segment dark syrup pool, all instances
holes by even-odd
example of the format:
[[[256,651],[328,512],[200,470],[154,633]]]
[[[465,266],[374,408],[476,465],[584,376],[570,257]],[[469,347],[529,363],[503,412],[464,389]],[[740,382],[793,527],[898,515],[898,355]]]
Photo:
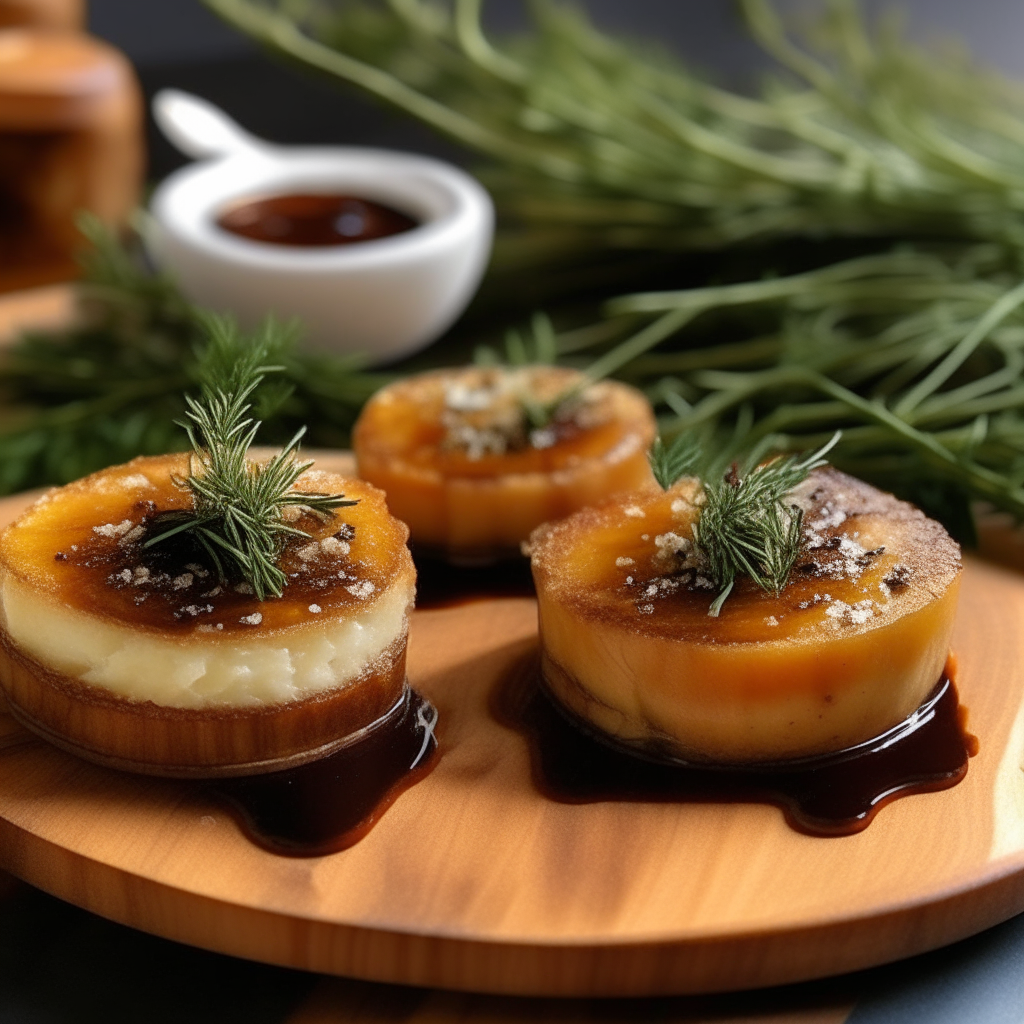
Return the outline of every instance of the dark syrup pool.
[[[439,759],[436,735],[437,710],[414,690],[408,690],[402,708],[357,742],[329,756],[299,767],[272,773],[206,782],[205,789],[228,808],[252,841],[273,853],[296,856],[320,856],[347,849],[365,836],[398,796],[427,776]],[[504,596],[532,596],[534,591],[528,562],[524,559],[508,560],[486,568],[453,566],[442,560],[417,553],[418,587],[417,608],[441,607],[466,600]]]
[[[519,666],[497,690],[491,707],[495,717],[503,724],[521,732],[529,742],[534,783],[542,794],[558,802],[579,804],[608,801],[657,802],[757,802],[778,805],[792,829],[814,836],[843,836],[862,831],[884,805],[899,797],[949,788],[963,780],[978,741],[965,731],[965,712],[959,704],[955,685],[945,674],[924,703],[902,723],[867,742],[828,755],[739,767],[713,767],[651,759],[601,738],[566,713],[546,692],[535,656]]]
[[[362,839],[399,795],[429,774],[437,761],[436,710],[431,703],[409,688],[396,712],[353,745],[304,766],[266,774],[219,780],[205,784],[210,792],[229,808],[253,842],[274,853],[297,856],[319,856],[344,850]]]

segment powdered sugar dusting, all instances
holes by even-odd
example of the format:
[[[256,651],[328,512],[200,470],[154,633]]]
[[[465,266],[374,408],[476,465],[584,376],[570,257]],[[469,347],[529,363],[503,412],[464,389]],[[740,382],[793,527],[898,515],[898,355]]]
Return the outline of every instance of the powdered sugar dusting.
[[[837,622],[843,624],[862,625],[874,616],[874,602],[870,600],[864,600],[852,605],[840,600],[834,600],[825,611],[825,614]]]
[[[132,474],[121,478],[120,482],[123,487],[131,489],[141,489],[154,488],[154,486],[146,476],[142,474]]]
[[[134,525],[130,519],[126,519],[117,524],[109,523],[98,526],[94,526],[92,529],[97,535],[109,538],[117,538],[127,533]]]
[[[366,599],[375,591],[375,587],[372,582],[364,580],[349,585],[345,587],[348,592],[359,599]]]
[[[340,539],[336,536],[329,536],[320,541],[320,547],[323,553],[330,557],[339,558],[347,556],[350,551],[350,545],[347,541]]]
[[[295,555],[304,562],[308,562],[318,558],[321,552],[320,543],[313,541],[295,550]]]

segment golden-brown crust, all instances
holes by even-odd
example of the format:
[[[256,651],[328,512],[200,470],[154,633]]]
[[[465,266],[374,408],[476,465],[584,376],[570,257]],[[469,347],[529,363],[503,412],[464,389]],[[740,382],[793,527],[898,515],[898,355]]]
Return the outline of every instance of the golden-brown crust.
[[[627,615],[630,628],[643,635],[718,643],[764,642],[805,639],[814,619],[815,596],[849,603],[881,597],[879,587],[896,566],[905,566],[914,587],[892,587],[883,601],[893,614],[909,614],[951,585],[961,571],[960,549],[943,527],[913,506],[831,467],[818,470],[794,493],[794,502],[804,510],[805,533],[816,523],[827,521],[817,534],[826,544],[845,536],[867,549],[886,547],[851,579],[832,572],[839,554],[825,545],[816,552],[805,550],[779,598],[761,592],[750,580],[741,577],[718,618],[709,617],[706,611],[717,591],[710,583],[703,589],[683,589],[653,599],[651,613],[641,615],[643,585],[666,570],[657,559],[656,538],[670,531],[692,539],[694,482],[686,480],[667,493],[649,492],[613,496],[566,519],[540,526],[529,539],[536,588],[583,619],[621,627]],[[875,617],[847,623],[844,632],[867,631],[880,623]],[[780,622],[766,627],[764,616],[778,614]],[[616,557],[633,558],[631,566],[616,566]],[[828,515],[826,507],[843,514],[840,523]],[[644,515],[627,515],[626,508]]]
[[[119,768],[160,775],[197,777],[265,772],[319,757],[351,740],[399,703],[405,688],[406,603],[411,601],[416,573],[406,546],[406,526],[389,516],[382,493],[367,483],[309,470],[297,485],[315,493],[346,493],[360,502],[326,521],[305,513],[295,524],[310,536],[289,541],[280,564],[288,576],[284,597],[260,602],[234,586],[219,583],[210,566],[187,563],[192,548],[147,550],[141,543],[155,516],[190,505],[191,496],[174,478],[188,472],[187,456],[142,457],[49,492],[0,536],[0,577],[4,580],[5,629],[0,630],[0,684],[13,713],[35,732],[81,756]],[[141,678],[139,686],[121,693],[53,667],[17,631],[11,634],[16,604],[26,629],[38,627],[50,651],[52,629],[32,617],[50,607],[93,638],[102,629],[127,642],[141,634],[167,661],[199,651],[203,657],[231,658],[236,648],[243,660],[261,649],[301,649],[373,621],[379,606],[390,626],[362,660],[353,653],[344,673],[333,660],[330,669],[343,676],[276,704],[255,698],[208,701],[203,707],[169,707],[143,698],[166,691],[155,664],[153,686]],[[63,635],[52,635],[53,650],[63,657]]]
[[[473,457],[445,445],[443,421],[445,386],[470,374],[496,373],[493,369],[467,367],[430,371],[398,381],[381,390],[368,402],[353,431],[353,448],[363,476],[363,466],[388,465],[427,475],[434,479],[455,478],[484,480],[519,474],[574,472],[587,461],[611,458],[625,435],[639,434],[644,452],[653,440],[656,427],[649,403],[641,391],[617,381],[603,381],[587,390],[597,395],[586,425],[575,429],[553,444]],[[520,371],[532,373],[531,395],[538,403],[554,399],[585,380],[579,371],[564,367],[536,366]]]
[[[386,490],[392,513],[410,524],[413,542],[439,548],[454,557],[492,558],[518,546],[538,523],[562,517],[609,494],[653,483],[645,454],[657,433],[653,413],[643,393],[620,382],[603,381],[586,391],[592,402],[579,422],[568,420],[539,446],[525,442],[501,451],[471,452],[450,441],[445,424],[445,385],[485,370],[461,369],[428,372],[384,388],[366,405],[352,435],[360,475]],[[556,367],[529,367],[517,372],[532,374],[539,397],[555,397],[583,380],[579,371]]]
[[[878,735],[910,714],[935,685],[948,654],[959,584],[960,551],[941,527],[910,506],[834,470],[816,472],[791,498],[803,511],[801,552],[787,586],[777,595],[758,588],[741,577],[716,618],[707,613],[719,587],[702,575],[703,559],[692,543],[701,495],[694,480],[665,492],[621,496],[536,531],[531,539],[544,675],[550,691],[574,714],[619,741],[689,760],[728,764],[803,757],[842,749]]]
[[[122,545],[123,536],[102,536],[96,528],[144,524],[152,514],[191,507],[190,494],[171,479],[188,473],[186,454],[138,458],[50,491],[0,534],[0,572],[8,573],[35,591],[96,618],[161,635],[193,637],[201,630],[203,643],[231,643],[241,634],[251,638],[364,613],[395,585],[411,586],[416,574],[407,546],[408,528],[389,514],[382,492],[366,482],[312,469],[301,476],[296,486],[320,493],[343,493],[359,502],[325,521],[308,514],[295,524],[320,543],[343,527],[354,527],[354,536],[335,546],[334,554],[311,561],[300,557],[307,540],[291,539],[280,562],[290,579],[283,598],[261,601],[232,587],[215,587],[215,577],[195,575],[187,586],[178,587],[185,575],[182,565],[162,571],[162,549]],[[121,583],[119,575],[141,567],[149,573],[149,581],[141,587],[134,578]]]

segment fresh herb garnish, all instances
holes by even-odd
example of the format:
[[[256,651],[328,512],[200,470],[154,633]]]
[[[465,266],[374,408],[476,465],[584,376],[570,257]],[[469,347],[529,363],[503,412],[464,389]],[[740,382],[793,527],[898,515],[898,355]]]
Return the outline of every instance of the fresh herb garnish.
[[[479,366],[521,368],[533,365],[555,365],[559,355],[555,330],[549,317],[544,312],[535,312],[531,319],[528,333],[524,334],[519,328],[510,328],[505,332],[504,345],[504,359],[492,346],[478,345],[474,352],[474,362]],[[540,400],[525,388],[517,398],[525,423],[529,428],[528,435],[549,427],[562,411],[577,395],[576,389],[570,389],[547,400]]]
[[[281,596],[287,578],[277,563],[286,537],[310,535],[288,522],[286,509],[297,509],[327,518],[338,508],[358,503],[339,494],[310,493],[291,489],[300,475],[314,463],[299,461],[296,453],[306,428],[301,428],[279,453],[263,464],[248,459],[248,451],[261,424],[248,415],[254,394],[267,374],[282,369],[264,362],[280,344],[280,328],[271,321],[255,339],[241,338],[233,320],[210,316],[207,321],[210,337],[203,364],[204,371],[199,400],[186,395],[188,421],[182,423],[192,447],[189,476],[177,482],[193,494],[192,510],[164,514],[158,524],[167,527],[144,543],[147,548],[187,531],[205,550],[223,582],[232,574],[251,586],[258,600]]]
[[[663,490],[667,490],[684,476],[692,474],[700,463],[701,457],[699,443],[694,435],[687,433],[682,433],[666,444],[660,435],[655,440],[648,454],[648,458],[654,477]]]
[[[785,586],[799,552],[801,542],[802,510],[786,501],[786,496],[815,469],[826,464],[825,456],[838,442],[841,435],[837,432],[828,443],[809,455],[802,457],[790,455],[759,464],[742,475],[736,463],[718,482],[703,484],[703,502],[693,528],[693,541],[704,571],[721,590],[709,609],[709,615],[717,618],[739,575],[746,575],[761,589],[778,594]],[[683,464],[683,445],[677,440],[670,448],[659,447],[657,455],[652,451],[652,467],[659,459],[656,475],[663,487],[671,486],[686,470],[676,473],[676,467]],[[688,465],[693,465],[694,459],[690,448]]]

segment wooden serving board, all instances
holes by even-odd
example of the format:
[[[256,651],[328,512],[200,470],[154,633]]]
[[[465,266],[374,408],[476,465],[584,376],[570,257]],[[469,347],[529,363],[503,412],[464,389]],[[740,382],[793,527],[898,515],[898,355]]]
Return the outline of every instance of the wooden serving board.
[[[525,739],[494,721],[487,703],[498,680],[536,646],[535,602],[524,598],[488,599],[414,613],[409,646],[409,678],[440,708],[443,756],[430,777],[401,796],[365,840],[345,852],[313,860],[269,855],[246,840],[227,813],[188,785],[115,773],[77,760],[29,736],[0,713],[0,866],[53,894],[115,920],[174,939],[231,954],[325,973],[443,988],[539,995],[629,995],[708,992],[777,984],[853,970],[918,953],[975,933],[1024,909],[1024,576],[978,561],[967,562],[955,642],[960,662],[959,688],[981,746],[963,783],[945,792],[913,796],[885,807],[865,833],[832,840],[794,833],[773,806],[750,804],[554,803],[533,788]],[[0,501],[0,524],[14,517],[26,498]]]

